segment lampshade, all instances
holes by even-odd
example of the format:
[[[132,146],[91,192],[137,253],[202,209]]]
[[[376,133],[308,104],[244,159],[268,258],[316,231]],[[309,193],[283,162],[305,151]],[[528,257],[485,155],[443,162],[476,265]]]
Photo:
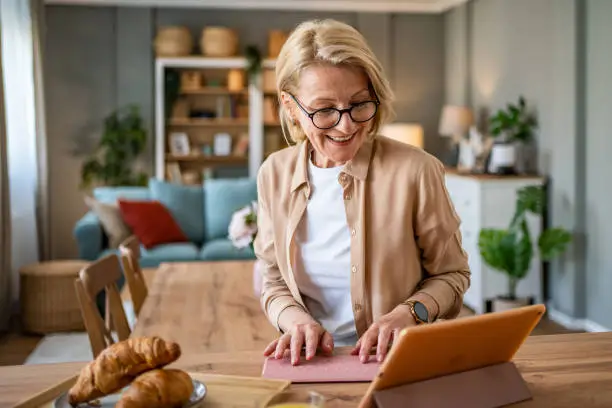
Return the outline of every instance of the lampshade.
[[[447,105],[443,108],[439,126],[439,135],[452,137],[451,136],[459,137],[467,133],[474,120],[471,109],[461,106]]]
[[[381,134],[392,139],[421,148],[423,148],[424,143],[423,128],[419,124],[403,123],[392,123],[384,126],[381,130]]]

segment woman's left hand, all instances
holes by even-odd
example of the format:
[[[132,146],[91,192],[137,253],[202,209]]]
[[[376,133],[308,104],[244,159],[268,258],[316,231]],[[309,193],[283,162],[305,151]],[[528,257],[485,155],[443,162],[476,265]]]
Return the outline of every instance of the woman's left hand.
[[[387,314],[382,316],[378,321],[374,322],[366,332],[361,336],[351,354],[354,355],[359,355],[362,363],[368,362],[371,348],[377,345],[377,359],[380,363],[384,359],[387,353],[390,341],[403,329],[410,326],[415,326],[416,322],[408,306],[400,305]]]

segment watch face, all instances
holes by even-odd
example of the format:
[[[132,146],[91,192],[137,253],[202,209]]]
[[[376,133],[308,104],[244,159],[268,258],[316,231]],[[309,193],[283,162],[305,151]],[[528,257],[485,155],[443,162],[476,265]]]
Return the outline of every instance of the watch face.
[[[414,309],[415,313],[420,320],[427,322],[429,321],[428,316],[428,312],[424,305],[423,304],[419,302],[415,302],[414,305]]]

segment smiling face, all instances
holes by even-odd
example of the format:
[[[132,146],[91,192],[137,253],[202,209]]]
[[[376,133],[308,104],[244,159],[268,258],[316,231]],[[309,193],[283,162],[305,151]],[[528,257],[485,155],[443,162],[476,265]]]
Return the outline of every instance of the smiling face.
[[[353,117],[358,120],[360,115],[367,119],[369,112],[374,112],[373,104],[362,104],[375,98],[370,94],[368,76],[360,69],[355,67],[321,64],[310,66],[302,71],[297,89],[294,94],[296,101],[287,93],[282,94],[283,102],[289,111],[293,120],[299,123],[315,150],[313,160],[315,165],[322,167],[332,167],[344,164],[352,159],[368,136],[373,121],[369,120],[361,123],[353,121],[347,112],[343,114],[337,125],[328,129],[319,129],[297,103],[307,112],[312,113],[318,110],[328,108],[345,109],[355,106]],[[330,120],[334,114],[330,111],[321,111],[315,121],[320,128],[333,124],[336,120]]]

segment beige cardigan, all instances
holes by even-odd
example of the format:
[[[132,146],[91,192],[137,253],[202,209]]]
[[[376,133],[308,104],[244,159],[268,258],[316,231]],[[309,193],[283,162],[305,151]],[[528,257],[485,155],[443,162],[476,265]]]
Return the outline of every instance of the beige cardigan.
[[[455,318],[462,307],[463,295],[469,286],[470,273],[466,254],[461,247],[460,222],[446,189],[442,164],[433,156],[420,149],[380,136],[364,143],[352,161],[346,164],[338,179],[344,190],[346,215],[351,233],[351,296],[357,332],[360,337],[374,321],[408,299],[420,299],[434,318]],[[304,273],[295,256],[298,249],[294,240],[294,234],[306,208],[310,191],[307,169],[310,144],[306,141],[274,153],[262,164],[258,176],[258,232],[254,245],[256,256],[265,264],[261,300],[263,309],[271,323],[280,331],[277,319],[287,307],[296,306],[308,312],[296,283],[295,274]]]

